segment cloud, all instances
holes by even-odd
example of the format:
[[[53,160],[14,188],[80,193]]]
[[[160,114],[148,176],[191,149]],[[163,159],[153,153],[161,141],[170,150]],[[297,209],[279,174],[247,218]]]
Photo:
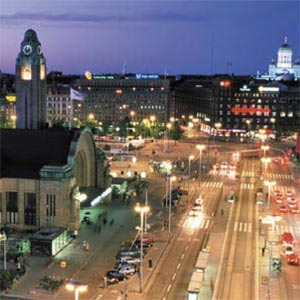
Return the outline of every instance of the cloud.
[[[32,21],[63,22],[74,22],[97,23],[106,23],[110,22],[119,23],[126,23],[167,22],[186,22],[184,23],[200,22],[204,21],[204,17],[199,15],[188,14],[167,12],[165,13],[150,13],[134,15],[112,15],[114,14],[106,15],[77,14],[62,13],[64,14],[51,14],[43,12],[41,13],[18,13],[12,14],[0,15],[0,19],[3,23],[3,21]]]

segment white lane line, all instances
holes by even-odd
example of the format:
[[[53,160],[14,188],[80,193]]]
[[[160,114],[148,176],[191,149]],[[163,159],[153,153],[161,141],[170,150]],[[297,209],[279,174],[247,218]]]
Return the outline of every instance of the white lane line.
[[[242,231],[247,232],[247,225],[249,224],[245,223],[244,224],[244,230]]]
[[[190,246],[186,246],[184,251],[187,251],[189,247]],[[189,242],[191,241],[190,239]]]
[[[249,223],[248,230],[248,232],[252,232],[252,223]]]
[[[207,220],[205,225],[205,229],[209,229],[208,228],[210,221],[211,220]]]
[[[243,227],[243,223],[241,221],[239,228],[240,233],[241,232]]]
[[[166,300],[166,297],[164,297],[163,300]]]
[[[238,223],[239,222],[235,222],[234,227],[234,231],[237,231]]]
[[[183,253],[181,257],[181,259],[184,259],[185,253]]]
[[[177,266],[177,270],[181,267],[181,263],[180,262]]]
[[[173,282],[174,281],[176,277],[176,273],[174,273],[172,277]]]
[[[169,292],[171,288],[171,284],[170,283],[167,289],[167,294]]]

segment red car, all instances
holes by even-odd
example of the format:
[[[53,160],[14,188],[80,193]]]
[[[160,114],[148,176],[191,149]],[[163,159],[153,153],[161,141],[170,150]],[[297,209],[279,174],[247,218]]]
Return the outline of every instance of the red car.
[[[291,265],[296,265],[298,266],[300,262],[299,257],[297,254],[293,253],[294,254],[287,255],[287,263]]]
[[[286,213],[288,210],[286,206],[284,205],[280,205],[279,207],[279,211],[282,213]]]
[[[284,232],[281,237],[281,242],[284,244],[292,244],[294,240],[292,233],[288,232]]]

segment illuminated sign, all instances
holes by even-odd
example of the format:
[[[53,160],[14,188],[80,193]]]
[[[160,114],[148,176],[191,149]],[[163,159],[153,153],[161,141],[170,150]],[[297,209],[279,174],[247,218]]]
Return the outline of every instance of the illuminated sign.
[[[246,86],[248,85],[243,85],[243,87],[239,89],[241,90],[239,91],[244,91],[242,92],[247,91],[251,91],[251,89]]]
[[[6,95],[6,97],[5,97],[8,102],[16,102],[16,95]]]
[[[235,114],[247,114],[264,113],[270,113],[270,108],[261,108],[245,107],[235,107],[230,110]]]
[[[279,87],[265,87],[261,86],[258,88],[259,92],[279,92]]]
[[[114,79],[114,76],[106,75],[93,75],[93,79],[100,80]]]
[[[159,75],[155,74],[136,74],[136,79],[158,79],[159,77]]]
[[[21,67],[21,79],[24,80],[31,80],[32,78],[31,69],[31,65],[27,64]]]

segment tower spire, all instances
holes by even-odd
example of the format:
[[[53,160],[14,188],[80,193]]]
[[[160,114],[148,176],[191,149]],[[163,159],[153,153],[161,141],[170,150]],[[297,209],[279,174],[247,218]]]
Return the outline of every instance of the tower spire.
[[[288,38],[286,35],[284,38],[284,43],[287,44]]]

